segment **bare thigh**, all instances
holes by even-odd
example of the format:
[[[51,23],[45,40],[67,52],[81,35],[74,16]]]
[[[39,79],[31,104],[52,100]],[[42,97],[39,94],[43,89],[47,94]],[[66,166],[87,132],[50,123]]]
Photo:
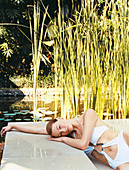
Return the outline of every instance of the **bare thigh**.
[[[117,170],[129,170],[129,163],[125,163],[121,165],[120,165],[115,169]]]
[[[125,163],[120,165],[115,169],[118,170],[129,170],[129,162],[127,163]],[[129,146],[129,133],[126,129],[123,134],[124,139],[128,146]]]

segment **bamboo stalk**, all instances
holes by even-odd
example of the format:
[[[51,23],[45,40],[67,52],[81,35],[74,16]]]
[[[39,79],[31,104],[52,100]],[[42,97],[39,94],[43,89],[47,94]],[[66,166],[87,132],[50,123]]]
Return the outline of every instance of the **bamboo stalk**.
[[[72,117],[79,113],[79,105],[81,89],[84,88],[84,110],[90,107],[94,108],[98,113],[100,118],[102,119],[104,110],[106,109],[108,115],[111,111],[114,118],[117,118],[117,111],[124,118],[126,117],[129,99],[128,98],[128,90],[127,85],[129,81],[128,78],[128,72],[129,68],[128,57],[129,42],[128,33],[129,20],[128,13],[127,0],[119,1],[119,7],[116,1],[112,0],[109,2],[105,0],[105,5],[101,16],[98,15],[96,10],[97,4],[94,5],[93,2],[87,1],[81,1],[81,7],[80,11],[75,11],[73,17],[68,19],[67,23],[65,23],[62,14],[60,1],[58,1],[59,9],[58,20],[58,24],[57,24],[59,32],[57,36],[57,41],[56,47],[58,52],[58,56],[56,61],[58,66],[59,78],[60,84],[62,88],[62,116],[67,118],[67,113],[66,109],[70,103],[72,111]]]

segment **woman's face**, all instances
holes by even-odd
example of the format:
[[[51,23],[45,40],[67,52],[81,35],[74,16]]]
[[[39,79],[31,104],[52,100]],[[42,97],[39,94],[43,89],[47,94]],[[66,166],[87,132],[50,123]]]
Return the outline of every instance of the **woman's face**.
[[[71,123],[67,120],[59,119],[61,120],[56,121],[52,126],[52,136],[56,137],[65,136],[69,134],[69,133],[73,131],[73,127]]]

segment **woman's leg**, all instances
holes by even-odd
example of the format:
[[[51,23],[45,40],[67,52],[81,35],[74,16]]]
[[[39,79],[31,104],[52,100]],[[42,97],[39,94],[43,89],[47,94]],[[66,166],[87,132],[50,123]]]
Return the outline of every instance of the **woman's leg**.
[[[118,166],[116,170],[129,170],[129,162],[127,163],[125,163]],[[129,133],[126,129],[123,133],[123,135],[124,139],[128,146],[129,146]]]
[[[115,169],[117,170],[129,170],[129,163],[125,163],[121,165],[120,165]]]

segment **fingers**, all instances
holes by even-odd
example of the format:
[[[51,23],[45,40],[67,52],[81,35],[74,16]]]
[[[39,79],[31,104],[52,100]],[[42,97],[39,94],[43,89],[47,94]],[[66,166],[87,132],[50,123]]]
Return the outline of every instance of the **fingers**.
[[[3,137],[3,129],[2,127],[1,133],[1,137]]]
[[[2,138],[5,132],[3,128],[1,131],[1,136]]]
[[[46,137],[47,140],[51,139],[49,138],[51,137]]]
[[[6,127],[3,127],[1,131],[1,136],[2,138],[4,134],[5,136],[6,131]]]
[[[2,128],[1,133],[1,137],[3,137],[4,132],[4,128]]]
[[[58,138],[48,137],[45,139],[48,139],[50,141],[62,142],[62,138],[60,137]]]
[[[56,141],[57,138],[47,137],[46,139],[50,141]]]
[[[53,140],[53,138],[52,137],[48,137],[45,139],[49,140]]]

